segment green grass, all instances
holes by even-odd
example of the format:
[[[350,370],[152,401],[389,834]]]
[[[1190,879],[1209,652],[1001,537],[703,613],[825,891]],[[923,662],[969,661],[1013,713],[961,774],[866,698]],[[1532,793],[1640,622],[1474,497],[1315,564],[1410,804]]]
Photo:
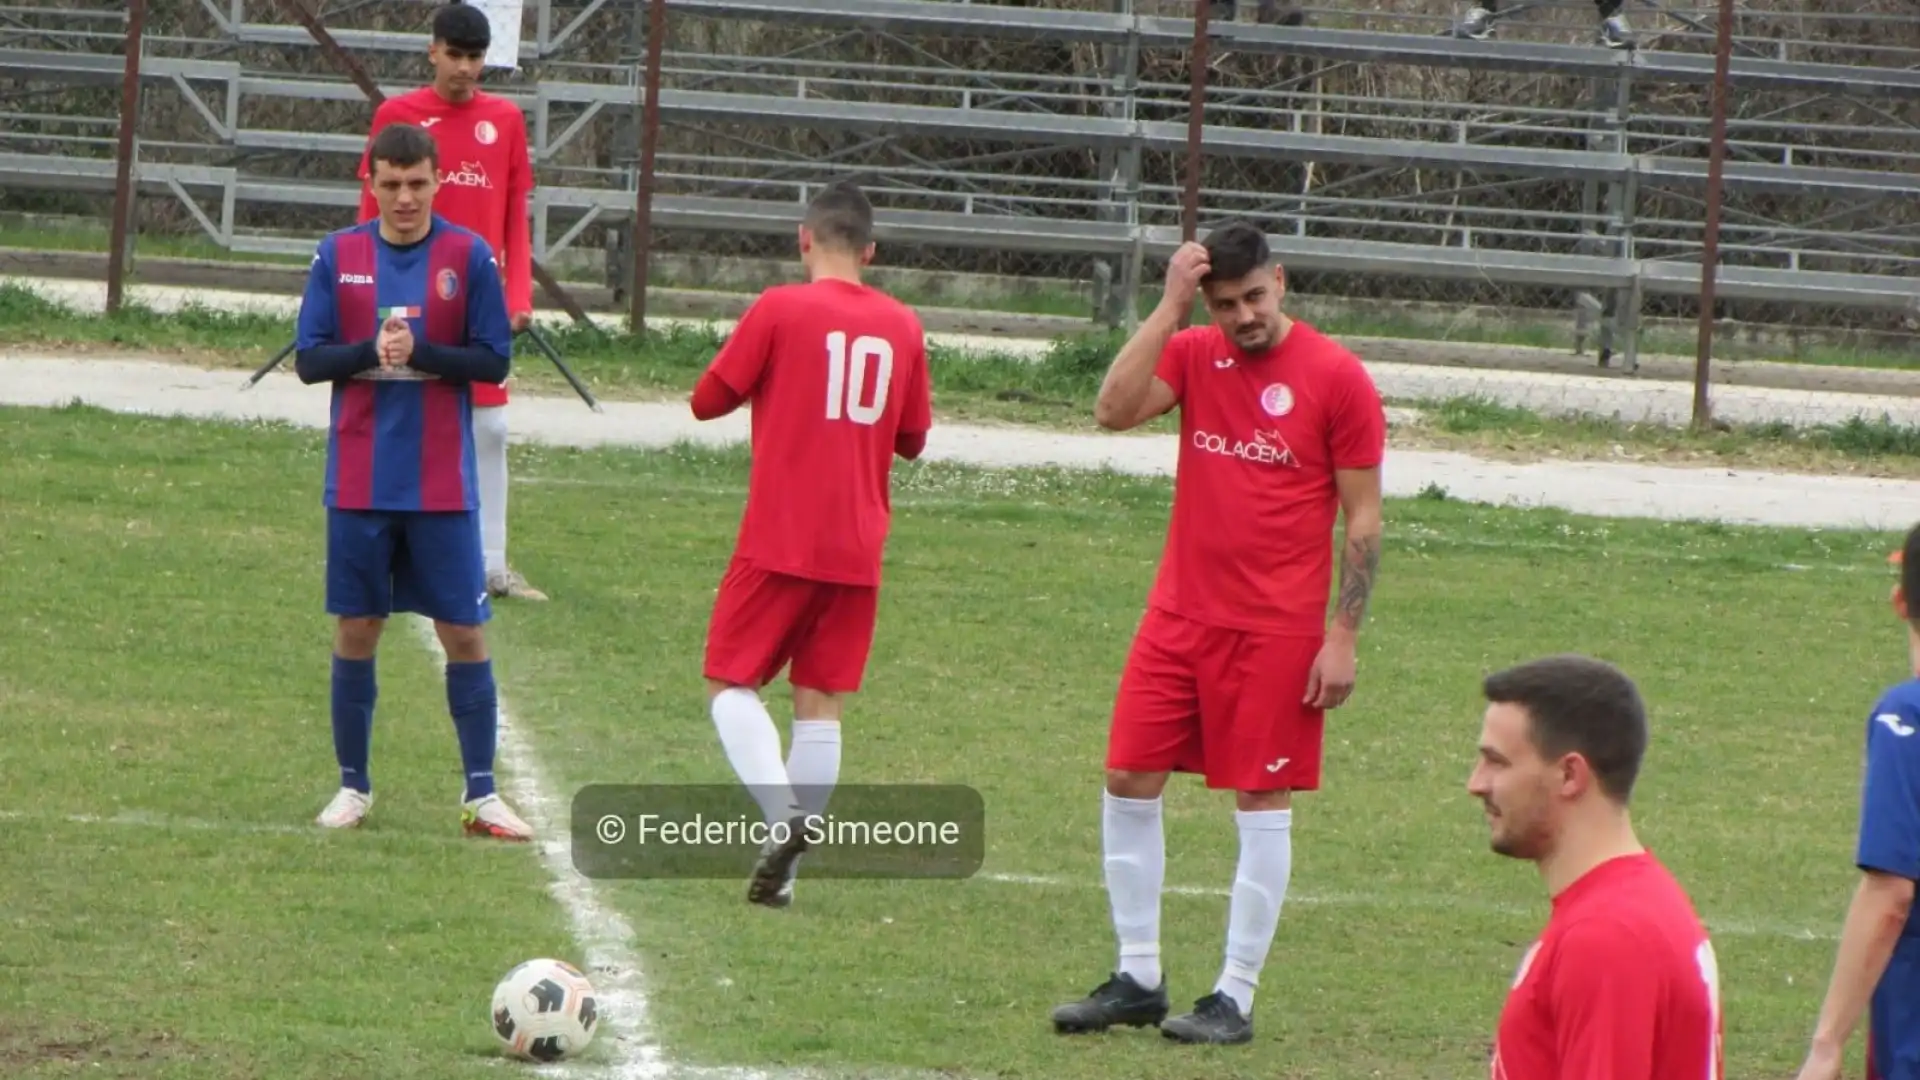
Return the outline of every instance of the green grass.
[[[1325,790],[1299,801],[1292,897],[1264,980],[1254,1046],[1194,1051],[1142,1032],[1067,1041],[1048,1032],[1046,1009],[1098,983],[1113,961],[1098,849],[1101,751],[1114,682],[1159,550],[1169,493],[1165,483],[1099,474],[988,472],[925,463],[903,468],[870,684],[849,708],[843,782],[969,784],[985,798],[990,845],[984,874],[969,881],[802,881],[795,909],[776,914],[742,904],[743,880],[610,882],[602,895],[636,926],[655,1031],[677,1061],[1068,1080],[1477,1077],[1512,968],[1546,912],[1531,870],[1487,853],[1480,811],[1466,793],[1485,671],[1548,651],[1580,649],[1617,661],[1638,677],[1655,713],[1654,745],[1636,804],[1642,835],[1682,877],[1718,936],[1727,1011],[1728,1076],[1790,1076],[1817,1008],[1849,887],[1863,709],[1903,671],[1904,649],[1885,608],[1887,535],[1610,521],[1473,506],[1438,497],[1390,502],[1382,572],[1353,702],[1332,720]],[[575,955],[532,851],[455,840],[456,750],[431,657],[398,625],[383,650],[373,772],[382,797],[364,832],[320,837],[307,824],[331,789],[317,434],[276,427],[203,425],[74,409],[0,411],[0,571],[8,581],[0,703],[7,842],[0,850],[0,1073],[10,1077],[496,1077],[484,1005],[494,979],[521,958]],[[741,452],[516,449],[514,561],[553,602],[503,607],[490,628],[505,704],[562,797],[588,783],[725,783],[731,776],[702,705],[699,658],[712,592],[733,540],[747,463]],[[1170,884],[1224,890],[1233,873],[1230,804],[1187,781],[1169,793]],[[1226,916],[1222,896],[1170,894],[1164,904],[1165,961],[1179,1002],[1211,988]],[[990,875],[1048,875],[1062,886],[1023,886]]]

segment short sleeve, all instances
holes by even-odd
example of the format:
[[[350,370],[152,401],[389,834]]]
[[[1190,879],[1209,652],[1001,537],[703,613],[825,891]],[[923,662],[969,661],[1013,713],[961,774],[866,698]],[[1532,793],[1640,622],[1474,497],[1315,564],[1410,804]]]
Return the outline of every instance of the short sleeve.
[[[914,331],[913,353],[915,360],[912,366],[898,431],[903,434],[924,434],[932,428],[931,378],[930,365],[923,329],[916,324]]]
[[[1191,330],[1176,332],[1163,348],[1154,374],[1171,388],[1176,402],[1184,400],[1185,383],[1196,336]]]
[[[1882,701],[1869,721],[1856,862],[1861,870],[1879,871],[1909,879],[1920,879],[1920,709],[1894,701]]]
[[[296,349],[303,350],[335,343],[338,329],[334,298],[335,276],[334,237],[329,235],[322,238],[316,248],[296,321]]]
[[[777,322],[775,302],[770,293],[762,293],[744,312],[709,366],[708,371],[718,377],[740,397],[750,396],[762,377],[772,352],[774,332]]]
[[[1554,1016],[1558,1069],[1555,1080],[1650,1080],[1654,1075],[1653,1049],[1663,995],[1658,965],[1649,962],[1635,934],[1608,918],[1594,918],[1570,926],[1558,942],[1549,984]]]
[[[1360,360],[1348,355],[1336,370],[1334,391],[1330,396],[1329,441],[1334,469],[1355,470],[1375,468],[1382,464],[1386,449],[1387,428],[1383,402],[1376,386]]]

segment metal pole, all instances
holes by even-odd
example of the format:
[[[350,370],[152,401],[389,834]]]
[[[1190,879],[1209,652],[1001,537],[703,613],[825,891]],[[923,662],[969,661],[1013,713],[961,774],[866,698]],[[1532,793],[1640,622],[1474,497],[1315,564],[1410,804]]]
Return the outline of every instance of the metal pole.
[[[1695,429],[1705,429],[1712,421],[1709,393],[1717,269],[1727,122],[1729,70],[1732,42],[1733,0],[1719,0],[1705,215],[1699,300],[1700,307],[1692,420]]]
[[[1190,59],[1189,117],[1188,121],[1182,217],[1182,242],[1195,240],[1198,226],[1202,155],[1202,133],[1208,61],[1208,31],[1211,0],[1196,0],[1194,7],[1194,27]],[[1180,324],[1183,329],[1190,323],[1190,312],[1183,312]]]
[[[105,313],[110,316],[118,313],[123,304],[129,239],[135,208],[133,173],[140,98],[140,74],[147,0],[130,0],[125,41],[125,56],[117,149],[114,208],[111,226]]]
[[[629,286],[630,311],[629,333],[644,333],[650,268],[651,216],[656,151],[659,136],[661,71],[665,32],[666,0],[649,0],[639,171],[631,245],[633,262]]]

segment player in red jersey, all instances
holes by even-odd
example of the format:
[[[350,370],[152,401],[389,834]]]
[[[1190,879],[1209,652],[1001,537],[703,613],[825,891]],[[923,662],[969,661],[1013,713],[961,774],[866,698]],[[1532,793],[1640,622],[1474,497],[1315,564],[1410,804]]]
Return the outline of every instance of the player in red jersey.
[[[1468,791],[1484,805],[1495,853],[1535,862],[1552,902],[1544,932],[1522,957],[1500,1016],[1491,1065],[1491,1080],[1722,1080],[1724,1069],[1718,967],[1712,942],[1681,885],[1637,839],[1628,808],[1648,742],[1648,722],[1640,694],[1631,679],[1610,665],[1580,655],[1549,656],[1490,675],[1482,685],[1488,705]]]
[[[799,249],[809,282],[766,289],[744,314],[696,387],[690,406],[698,420],[717,419],[750,400],[752,464],[747,500],[731,562],[720,583],[706,644],[704,667],[712,717],[729,762],[760,805],[770,835],[749,886],[748,901],[778,908],[791,903],[793,871],[807,841],[801,819],[822,813],[840,770],[842,697],[860,689],[875,627],[883,550],[890,530],[892,457],[918,458],[933,421],[924,330],[912,309],[861,282],[861,269],[873,256],[873,209],[860,190],[834,184],[813,200],[799,229]],[[782,762],[780,737],[758,691],[790,664],[794,714],[790,755]]]
[[[441,174],[435,210],[449,221],[480,234],[500,257],[513,330],[517,333],[531,326],[533,309],[529,199],[534,183],[524,116],[516,104],[478,89],[492,28],[480,9],[452,2],[434,13],[429,57],[434,73],[433,84],[384,101],[376,110],[369,139],[389,124],[403,121],[426,129],[438,145]],[[545,601],[546,597],[507,564],[507,389],[504,383],[473,385],[474,426],[488,592],[493,596]],[[366,223],[379,215],[370,185],[363,190],[359,219]],[[366,182],[369,168],[364,153],[359,175]]]
[[[1307,324],[1280,313],[1285,280],[1257,226],[1235,221],[1179,248],[1170,261],[1162,302],[1115,358],[1098,396],[1095,418],[1109,430],[1126,430],[1180,408],[1179,454],[1170,527],[1160,568],[1119,682],[1109,736],[1103,809],[1104,871],[1119,948],[1118,969],[1086,998],[1054,1009],[1056,1031],[1081,1032],[1158,1024],[1165,1037],[1187,1043],[1243,1043],[1252,1039],[1251,1006],[1291,877],[1291,794],[1320,786],[1324,712],[1345,703],[1355,682],[1356,642],[1377,571],[1382,524],[1380,471],[1386,442],[1383,402],[1359,358]],[[1235,791],[1240,844],[1221,975],[1190,1014],[1168,1020],[1168,995],[1160,964],[1159,923],[1165,860],[1161,794],[1172,771],[1202,773],[1209,789]],[[1327,625],[1337,515],[1346,519],[1337,614]],[[1212,324],[1175,332],[1198,292],[1204,293]]]

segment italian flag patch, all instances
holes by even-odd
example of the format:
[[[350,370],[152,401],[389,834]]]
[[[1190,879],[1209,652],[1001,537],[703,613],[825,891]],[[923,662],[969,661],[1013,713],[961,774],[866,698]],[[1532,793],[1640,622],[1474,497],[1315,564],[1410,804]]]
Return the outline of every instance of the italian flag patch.
[[[397,317],[405,319],[417,318],[421,317],[421,309],[417,306],[396,306],[380,310],[380,318],[383,320],[388,318]]]

